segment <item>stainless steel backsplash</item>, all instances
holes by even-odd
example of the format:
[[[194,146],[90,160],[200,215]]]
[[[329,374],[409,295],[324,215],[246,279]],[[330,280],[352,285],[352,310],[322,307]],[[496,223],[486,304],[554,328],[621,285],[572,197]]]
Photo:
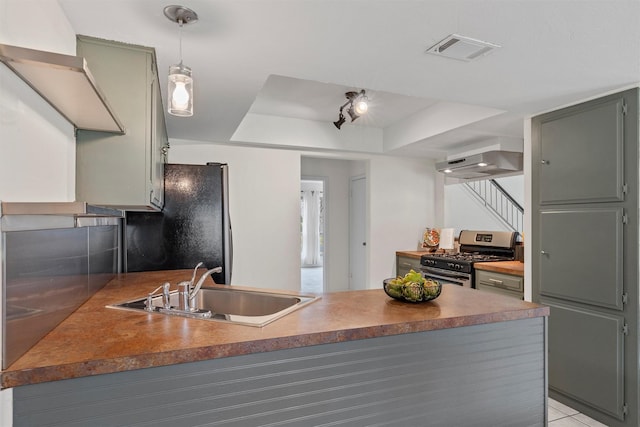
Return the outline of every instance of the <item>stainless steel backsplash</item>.
[[[96,221],[74,222],[78,225],[72,227],[28,230],[18,227],[11,231],[2,230],[3,312],[3,347],[2,368],[6,369],[30,348],[114,277],[119,267],[121,232],[121,219],[105,221],[106,217],[100,217]]]

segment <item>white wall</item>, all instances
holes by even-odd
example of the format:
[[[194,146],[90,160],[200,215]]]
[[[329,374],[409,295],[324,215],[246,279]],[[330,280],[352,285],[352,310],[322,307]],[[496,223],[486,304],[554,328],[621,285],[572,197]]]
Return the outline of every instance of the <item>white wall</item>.
[[[495,181],[501,186],[523,207],[525,203],[525,174],[510,176],[507,177],[495,178]]]
[[[72,126],[28,86],[3,64],[0,64],[0,201],[73,201],[75,197],[75,138]],[[57,1],[19,0],[0,0],[0,43],[50,51],[66,54],[75,54],[75,34]],[[0,390],[0,426],[12,426],[12,389]]]
[[[326,184],[324,190],[326,204],[325,225],[325,255],[324,264],[326,292],[347,290],[349,286],[349,192],[351,161],[346,160],[315,158],[304,156],[301,159],[301,170],[302,176],[323,177]]]
[[[381,288],[383,279],[395,276],[395,252],[399,250],[416,250],[425,227],[434,224],[442,207],[436,204],[437,180],[433,162],[428,160],[386,157],[371,157],[369,165],[368,177],[369,193],[369,257],[369,273],[368,282],[370,288]]]
[[[73,127],[47,103],[10,70],[4,64],[0,64],[0,201],[73,201],[75,197],[75,140]],[[68,54],[75,54],[75,34],[57,2],[32,0],[0,0],[0,42],[8,44]]]

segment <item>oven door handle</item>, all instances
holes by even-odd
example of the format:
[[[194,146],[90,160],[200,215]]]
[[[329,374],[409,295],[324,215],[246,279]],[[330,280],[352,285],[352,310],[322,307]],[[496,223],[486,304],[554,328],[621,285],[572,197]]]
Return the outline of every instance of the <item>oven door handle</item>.
[[[445,273],[441,271],[437,271],[437,272],[428,269],[422,268],[421,270],[424,274],[428,275],[444,277],[453,279],[464,280],[468,280],[469,278],[468,276],[456,274]]]
[[[441,276],[448,278],[459,280],[468,280],[469,278],[468,276],[452,275],[442,274],[438,274]]]

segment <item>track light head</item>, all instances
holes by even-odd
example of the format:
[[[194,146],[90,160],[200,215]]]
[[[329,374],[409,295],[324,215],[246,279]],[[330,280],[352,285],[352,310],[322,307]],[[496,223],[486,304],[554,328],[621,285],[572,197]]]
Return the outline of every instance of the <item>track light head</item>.
[[[356,119],[360,117],[356,112],[353,105],[350,105],[349,109],[347,111],[350,117],[352,122],[356,120]]]
[[[364,95],[362,95],[355,101],[354,106],[355,114],[356,112],[359,116],[367,113],[368,109],[368,98]]]
[[[339,113],[339,119],[333,123],[339,130],[345,122],[345,117],[343,113],[344,108],[348,106],[347,111],[352,123],[353,122],[368,111],[368,100],[364,88],[359,92],[351,91],[344,93],[347,100],[340,108]]]

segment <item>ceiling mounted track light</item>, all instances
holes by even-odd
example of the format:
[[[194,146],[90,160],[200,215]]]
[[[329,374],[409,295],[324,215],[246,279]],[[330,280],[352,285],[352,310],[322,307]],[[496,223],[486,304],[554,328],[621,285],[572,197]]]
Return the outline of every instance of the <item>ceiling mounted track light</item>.
[[[368,111],[368,99],[364,89],[359,92],[351,91],[344,93],[347,100],[339,109],[339,119],[333,123],[339,130],[346,120],[343,112],[344,108],[348,106],[347,112],[350,117],[352,122]]]
[[[164,14],[170,20],[179,24],[180,32],[179,52],[180,56],[180,63],[169,66],[168,87],[168,112],[172,115],[182,117],[189,117],[193,115],[193,82],[191,68],[183,64],[182,59],[182,29],[183,25],[197,22],[198,18],[197,14],[191,9],[181,6],[172,5],[164,8]]]

